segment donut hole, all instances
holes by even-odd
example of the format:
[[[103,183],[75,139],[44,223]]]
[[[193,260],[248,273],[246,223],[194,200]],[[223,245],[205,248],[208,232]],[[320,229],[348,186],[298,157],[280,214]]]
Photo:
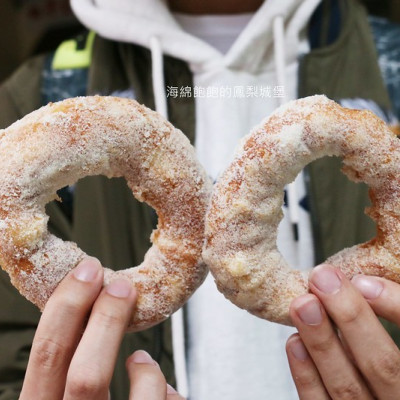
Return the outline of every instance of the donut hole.
[[[58,191],[58,195],[61,201],[54,201],[46,205],[46,211],[50,218],[48,227],[50,232],[61,239],[75,242],[86,254],[98,258],[104,266],[116,269],[121,269],[141,264],[145,254],[151,245],[150,234],[157,224],[157,214],[150,206],[135,199],[124,178],[108,178],[101,175],[83,178],[73,185]]]
[[[312,237],[309,239],[314,240],[314,250],[311,241],[309,247],[303,246],[299,257],[298,241],[302,230],[299,225],[291,222],[290,213],[290,199],[288,194],[289,188],[285,187],[283,212],[285,216],[279,224],[277,245],[280,251],[291,268],[301,270],[313,267],[310,263],[320,264],[333,255],[345,248],[371,240],[376,234],[376,223],[362,210],[367,210],[371,204],[368,194],[368,187],[365,183],[351,181],[343,172],[343,163],[341,157],[327,156],[309,163],[303,172],[303,177],[306,189],[302,189],[297,182],[295,188],[296,200],[299,208],[298,213],[300,218],[305,217],[305,212],[309,213],[312,209],[311,231]],[[312,200],[318,198],[318,203]],[[345,222],[338,224],[337,220]],[[294,182],[299,178],[299,173]],[[356,214],[354,210],[360,210]]]
[[[75,185],[69,185],[71,186],[66,186],[62,188],[57,191],[57,204],[60,208],[63,214],[69,222],[73,223],[73,199],[74,195]]]
[[[373,220],[365,214],[365,210],[372,204],[368,195],[368,187],[364,182],[357,183],[352,181],[341,171],[343,164],[340,157],[323,157],[309,164],[306,168],[307,184],[309,191],[309,204],[313,211],[313,229],[317,264],[324,262],[327,258],[343,249],[369,240],[376,235],[376,226]],[[318,203],[312,200],[318,198]],[[338,219],[341,223],[337,223]]]

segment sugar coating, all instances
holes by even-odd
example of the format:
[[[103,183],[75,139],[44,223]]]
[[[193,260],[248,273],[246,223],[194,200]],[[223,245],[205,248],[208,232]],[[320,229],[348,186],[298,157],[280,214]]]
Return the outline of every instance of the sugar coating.
[[[203,256],[221,292],[236,305],[262,318],[284,324],[291,324],[288,311],[290,303],[294,298],[308,292],[308,274],[290,268],[276,247],[278,225],[282,218],[283,193],[285,185],[293,181],[302,168],[312,161],[323,156],[341,156],[344,165],[343,172],[352,180],[366,182],[369,186],[372,205],[366,212],[377,223],[377,236],[373,240],[341,251],[326,261],[343,270],[349,278],[359,273],[382,276],[400,283],[400,141],[379,118],[370,112],[345,109],[323,96],[314,96],[287,103],[258,125],[241,141],[232,163],[223,174],[215,186],[206,218],[206,237]]]
[[[55,199],[57,190],[89,175],[105,175],[109,177],[124,177],[136,198],[146,202],[156,210],[159,218],[158,228],[152,235],[153,245],[140,266],[119,272],[105,269],[105,284],[121,275],[126,276],[139,291],[138,305],[127,330],[138,331],[159,323],[183,305],[205,277],[207,270],[201,257],[204,234],[204,217],[211,190],[211,183],[196,158],[194,150],[185,136],[161,116],[132,100],[112,97],[95,96],[69,99],[58,103],[50,104],[26,116],[6,129],[0,131],[0,265],[9,273],[12,282],[25,297],[43,309],[49,297],[62,279],[86,254],[73,243],[62,241],[47,232],[48,217],[45,213],[45,204]]]

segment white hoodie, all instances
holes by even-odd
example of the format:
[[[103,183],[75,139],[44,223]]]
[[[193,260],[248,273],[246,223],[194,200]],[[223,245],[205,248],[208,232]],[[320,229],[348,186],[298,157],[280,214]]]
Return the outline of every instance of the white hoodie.
[[[166,116],[166,96],[177,94],[164,86],[162,70],[162,53],[187,61],[193,74],[194,88],[190,89],[196,103],[196,148],[199,159],[215,180],[229,162],[239,140],[280,104],[296,97],[298,57],[305,49],[302,37],[303,29],[320,0],[266,0],[225,54],[206,42],[184,30],[161,0],[70,0],[74,11],[84,25],[106,38],[136,44],[151,48],[153,57],[153,77],[157,110]],[[282,400],[298,398],[288,368],[285,352],[285,342],[292,329],[261,320],[234,306],[217,291],[210,276],[188,303],[187,353],[185,358],[181,318],[179,312],[173,321],[174,351],[179,392],[193,400],[277,399]],[[313,266],[313,252],[309,214],[298,205],[298,199],[306,194],[301,176],[289,192],[292,221],[284,209],[285,218],[280,227],[278,246],[293,267],[304,268]],[[295,241],[292,234],[292,222],[298,224],[299,240]]]

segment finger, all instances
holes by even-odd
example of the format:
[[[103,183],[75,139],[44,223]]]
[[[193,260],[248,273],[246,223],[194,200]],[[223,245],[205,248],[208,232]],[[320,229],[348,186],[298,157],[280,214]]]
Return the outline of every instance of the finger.
[[[130,282],[121,279],[113,281],[103,289],[94,305],[85,331],[70,364],[70,368],[68,372],[64,400],[72,400],[107,399],[108,389],[112,376],[119,348],[128,323],[131,319],[137,296],[136,291]]]
[[[185,400],[173,387],[166,383],[165,379],[158,364],[153,360],[149,354],[142,350],[138,350],[129,357],[126,364],[131,384],[130,393],[130,399],[139,400],[144,399],[153,400],[157,399],[176,400]]]
[[[185,400],[185,398],[180,395],[171,385],[167,384],[167,400]]]
[[[313,400],[315,399],[328,400],[331,398],[326,391],[318,371],[314,363],[308,353],[299,335],[294,333],[287,341],[286,350],[291,372],[300,400]]]
[[[330,396],[334,399],[373,399],[363,378],[348,357],[328,317],[324,311],[317,297],[312,294],[308,294],[295,299],[292,303],[290,309],[290,315],[294,324],[297,328],[300,336],[316,366],[326,389]]]
[[[129,357],[126,364],[131,384],[129,399],[132,400],[165,400],[167,397],[167,384],[164,376],[159,366],[151,357],[148,353],[142,350],[138,350]],[[178,399],[180,398],[173,394],[169,397]]]
[[[372,309],[360,293],[350,282],[341,271],[330,266],[324,265],[315,268],[310,276],[310,290],[317,295],[326,310],[339,329],[350,349],[358,367],[371,386],[378,398],[391,399],[397,399],[400,391],[400,354],[399,350],[374,313]]]
[[[31,352],[20,400],[31,399],[62,399],[69,364],[81,335],[85,321],[95,300],[100,292],[103,280],[103,272],[100,264],[96,259],[86,258],[76,268],[67,275],[54,292],[47,303],[40,320],[32,346]]]
[[[351,281],[353,285],[357,288],[368,302],[376,314],[400,326],[400,285],[394,282],[382,278],[362,275],[356,275]]]

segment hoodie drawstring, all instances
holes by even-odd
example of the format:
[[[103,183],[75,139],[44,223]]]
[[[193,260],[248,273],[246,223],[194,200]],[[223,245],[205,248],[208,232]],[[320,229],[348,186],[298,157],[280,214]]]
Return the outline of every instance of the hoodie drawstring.
[[[182,307],[171,316],[172,342],[175,376],[177,385],[176,389],[183,397],[188,398],[188,383],[186,359],[185,348],[184,319]],[[155,110],[168,120],[167,97],[165,88],[164,75],[163,55],[161,47],[161,42],[157,36],[150,37],[150,46],[152,62],[152,80],[155,103]]]
[[[273,20],[273,29],[274,49],[274,53],[275,69],[277,81],[278,86],[284,87],[286,82],[285,71],[286,64],[285,57],[285,49],[284,26],[284,20],[282,15],[277,15]],[[284,97],[278,97],[280,105],[285,102]]]
[[[183,308],[182,307],[171,316],[172,344],[176,383],[176,389],[184,398],[188,398],[189,395],[186,358],[185,343],[184,321]]]
[[[164,78],[164,74],[163,57],[160,40],[157,36],[150,37],[150,46],[152,62],[152,78],[153,90],[155,101],[155,108],[157,112],[167,119],[168,119],[167,100]]]
[[[273,21],[274,54],[277,85],[285,91],[286,78],[285,76],[286,72],[285,49],[284,24],[284,19],[282,15],[277,15]],[[288,206],[289,216],[293,232],[294,241],[298,241],[299,208],[299,201],[295,183],[293,182],[286,186],[288,201]],[[286,102],[284,97],[278,97],[280,106]]]

